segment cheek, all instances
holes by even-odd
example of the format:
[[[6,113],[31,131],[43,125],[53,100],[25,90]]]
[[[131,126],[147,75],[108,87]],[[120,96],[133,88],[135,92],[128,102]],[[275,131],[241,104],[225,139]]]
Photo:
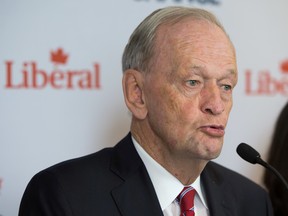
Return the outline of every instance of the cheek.
[[[166,108],[165,112],[168,117],[169,121],[172,122],[173,126],[178,125],[180,130],[184,132],[186,127],[191,127],[191,126],[197,117],[197,113],[198,113],[197,109],[197,105],[198,103],[196,98],[188,98],[183,95],[176,92],[166,92],[166,96],[167,98],[165,106]],[[174,129],[175,131],[175,126]]]
[[[186,100],[182,103],[182,107],[181,111],[186,118],[192,120],[190,119],[195,119],[196,116],[198,112],[198,106],[199,102],[198,102],[197,98],[193,98],[193,101],[192,99]]]
[[[231,100],[227,103],[226,108],[227,109],[225,109],[227,113],[227,117],[228,117],[231,111],[233,104],[232,100]]]
[[[179,94],[178,94],[175,92],[171,91],[171,89],[166,88],[162,88],[164,89],[161,89],[161,93],[163,101],[162,107],[164,107],[168,115],[171,115],[171,117],[176,116],[178,116],[182,109],[181,108],[182,104],[180,99],[179,98]]]
[[[184,123],[190,122],[194,119],[197,114],[196,107],[198,105],[198,101],[197,97],[193,97],[188,98],[186,95],[181,93],[177,87],[172,84],[166,85],[161,85],[161,82],[158,82],[158,86],[157,88],[150,88],[148,92],[150,97],[148,97],[148,112],[150,112],[150,117],[157,121],[161,122],[166,125],[169,125],[175,129],[175,125],[183,125],[179,128],[184,128]],[[155,82],[153,87],[157,86]]]
[[[160,126],[158,125],[160,124],[165,128],[174,128],[176,124],[181,121],[180,116],[182,112],[182,105],[180,100],[179,99],[179,93],[178,96],[175,92],[171,91],[171,88],[165,87],[164,86],[153,90],[154,91],[150,91],[150,95],[148,103],[148,114],[151,124]]]

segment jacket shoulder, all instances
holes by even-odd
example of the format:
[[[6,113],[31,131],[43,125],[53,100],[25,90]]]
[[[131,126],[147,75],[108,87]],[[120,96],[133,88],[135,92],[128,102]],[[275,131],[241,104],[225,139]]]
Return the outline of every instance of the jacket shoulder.
[[[206,193],[212,196],[217,190],[219,195],[216,195],[218,199],[222,199],[222,203],[227,207],[225,208],[230,210],[230,215],[235,215],[240,213],[247,215],[273,215],[272,211],[272,207],[270,199],[265,189],[251,180],[241,174],[238,173],[214,162],[209,162],[206,166],[202,174],[201,179],[205,185]],[[231,212],[235,212],[233,214]]]
[[[264,190],[262,187],[243,175],[219,164],[214,162],[209,162],[205,168],[205,172],[216,182],[224,184],[226,183],[231,185],[234,186],[240,186],[257,189],[260,190]]]

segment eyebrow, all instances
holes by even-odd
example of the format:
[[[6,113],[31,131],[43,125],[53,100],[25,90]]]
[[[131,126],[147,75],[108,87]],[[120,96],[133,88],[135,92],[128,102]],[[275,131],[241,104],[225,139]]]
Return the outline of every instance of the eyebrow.
[[[238,79],[237,74],[237,68],[235,69],[228,69],[223,72],[220,76],[220,77],[217,78],[218,80],[222,80],[230,77],[231,78],[235,81],[235,86],[236,84]],[[205,66],[195,65],[191,65],[193,66],[189,67],[189,71],[190,69],[192,73],[196,75],[200,75],[200,73],[205,76],[205,72],[206,70]]]
[[[228,69],[228,72],[232,73],[230,74],[235,74],[236,76],[237,72],[236,73],[237,70],[232,69]]]
[[[190,67],[188,68],[192,70],[193,71],[197,71],[195,72],[199,71],[202,72],[200,71],[205,71],[206,70],[204,65],[204,67],[202,66],[197,65],[193,65]],[[233,69],[229,69],[225,71],[227,71],[227,74],[231,74],[234,75],[235,74],[236,76],[237,72],[236,71],[238,70]]]

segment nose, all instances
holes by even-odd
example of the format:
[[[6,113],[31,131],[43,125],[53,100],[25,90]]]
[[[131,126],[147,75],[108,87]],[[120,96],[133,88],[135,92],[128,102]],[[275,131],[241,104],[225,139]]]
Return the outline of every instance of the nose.
[[[225,107],[224,102],[221,96],[221,91],[220,87],[216,84],[212,84],[204,87],[201,91],[201,108],[202,112],[213,115],[218,115],[222,113],[224,111]]]

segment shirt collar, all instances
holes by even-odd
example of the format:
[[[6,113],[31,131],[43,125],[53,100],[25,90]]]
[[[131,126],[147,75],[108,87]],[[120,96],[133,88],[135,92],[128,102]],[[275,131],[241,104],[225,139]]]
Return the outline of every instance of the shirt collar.
[[[132,137],[133,142],[136,149],[145,166],[147,170],[155,190],[162,210],[163,210],[171,204],[179,194],[182,190],[184,186],[181,182],[158,163],[146,152],[136,140]],[[207,207],[203,192],[200,182],[200,175],[191,185],[197,192],[197,194],[204,205],[207,209]]]

